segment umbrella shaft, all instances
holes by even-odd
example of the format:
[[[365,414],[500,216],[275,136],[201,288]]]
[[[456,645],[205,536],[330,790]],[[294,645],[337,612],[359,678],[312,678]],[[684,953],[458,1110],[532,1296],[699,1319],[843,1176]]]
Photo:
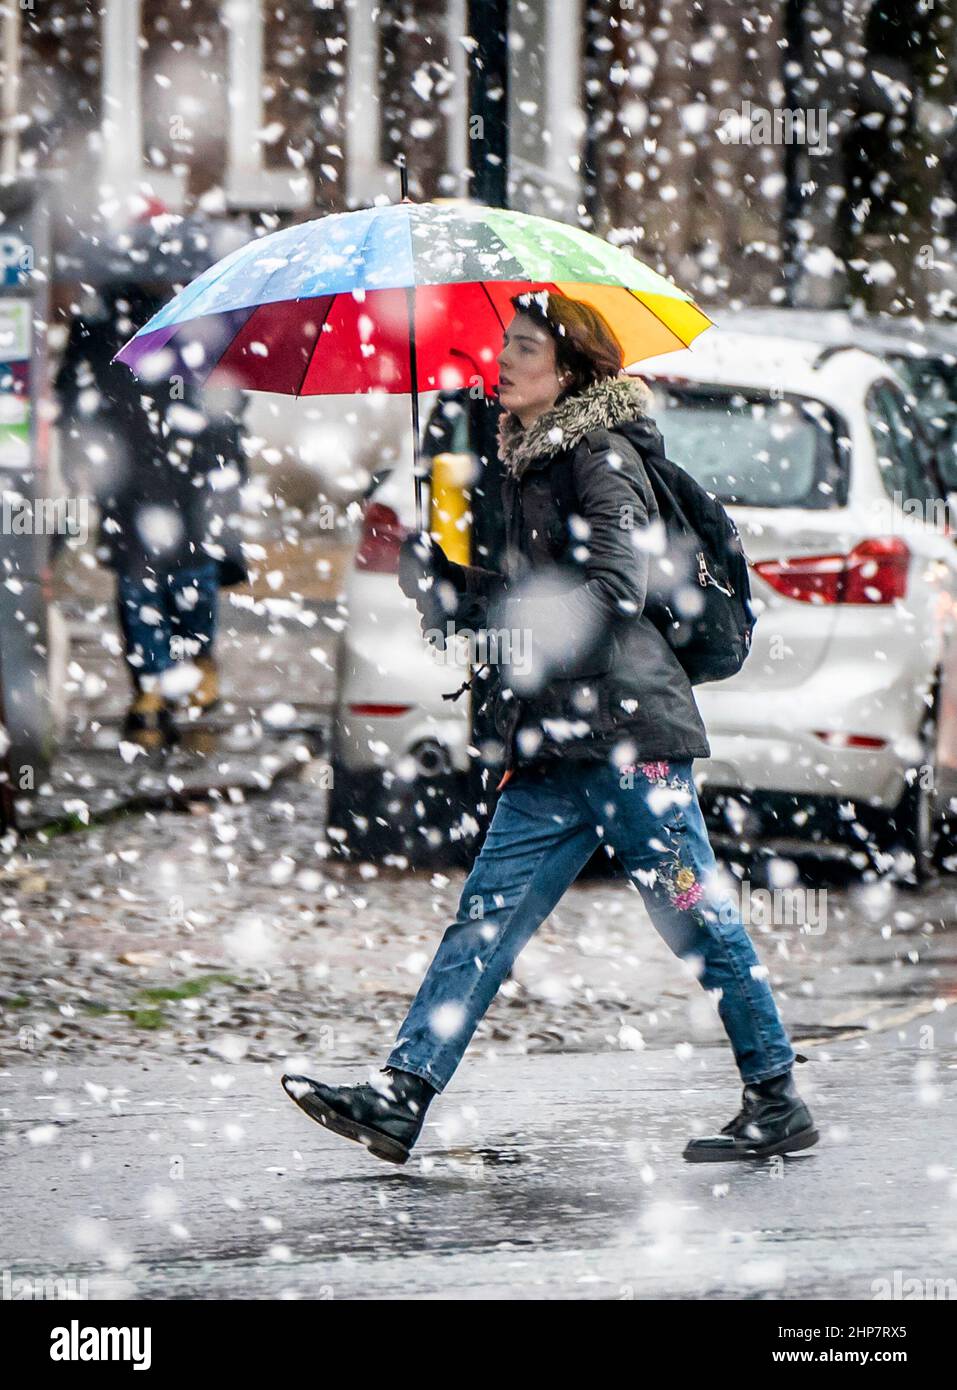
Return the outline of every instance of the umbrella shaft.
[[[420,431],[415,328],[415,287],[406,287],[406,295],[409,335],[410,390],[413,438],[413,465],[416,531],[420,532],[424,529],[423,516],[423,480],[420,468],[419,450],[420,444]]]

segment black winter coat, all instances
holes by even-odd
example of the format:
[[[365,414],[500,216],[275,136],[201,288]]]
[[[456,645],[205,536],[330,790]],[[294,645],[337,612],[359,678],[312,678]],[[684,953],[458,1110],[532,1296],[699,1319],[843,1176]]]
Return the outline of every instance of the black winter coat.
[[[484,649],[495,659],[491,676],[475,682],[476,693],[493,701],[493,720],[503,743],[505,769],[560,757],[612,760],[620,766],[635,762],[710,756],[710,747],[689,679],[667,642],[644,611],[651,545],[664,535],[642,457],[663,454],[662,436],[648,413],[652,398],[648,387],[636,378],[623,376],[602,381],[559,401],[527,430],[508,412],[499,420],[499,452],[507,470],[502,492],[506,539],[505,574],[475,566],[451,565],[451,580],[460,598],[452,621],[457,631],[484,632]],[[593,430],[615,429],[615,438],[601,446],[585,437]],[[574,511],[561,503],[574,498]]]
[[[199,393],[174,378],[151,386],[111,359],[135,329],[160,306],[154,298],[132,287],[109,294],[100,314],[75,317],[56,383],[61,409],[61,430],[67,479],[73,486],[84,454],[92,475],[90,484],[100,511],[98,559],[124,575],[138,578],[216,562],[220,585],[242,583],[248,578],[240,533],[235,524],[240,510],[239,490],[249,477],[242,441],[241,416],[247,402],[237,390],[227,411],[211,414]]]

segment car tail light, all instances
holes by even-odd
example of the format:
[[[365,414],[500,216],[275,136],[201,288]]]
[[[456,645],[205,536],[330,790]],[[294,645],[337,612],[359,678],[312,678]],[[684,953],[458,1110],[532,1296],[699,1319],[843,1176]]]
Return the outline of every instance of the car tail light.
[[[754,564],[753,569],[775,589],[787,597],[804,602],[833,603],[839,601],[840,584],[844,569],[845,557],[838,555],[809,557],[795,557],[790,559],[758,562]]]
[[[900,537],[879,537],[862,540],[848,555],[801,556],[780,560],[757,562],[752,568],[770,585],[785,596],[799,601],[817,603],[888,604],[905,596],[910,550]]]
[[[842,601],[848,603],[875,603],[886,604],[905,596],[910,552],[906,544],[898,537],[883,537],[865,540],[859,543],[848,558]]]
[[[831,746],[863,748],[880,748],[886,746],[887,740],[874,736],[847,734],[841,731],[814,731],[816,737]]]
[[[408,712],[413,707],[409,705],[373,703],[357,703],[348,705],[349,712],[355,716],[378,717],[399,716]]]
[[[381,503],[372,502],[367,505],[363,518],[361,536],[356,555],[356,568],[372,572],[397,574],[400,544],[408,532],[393,509]]]

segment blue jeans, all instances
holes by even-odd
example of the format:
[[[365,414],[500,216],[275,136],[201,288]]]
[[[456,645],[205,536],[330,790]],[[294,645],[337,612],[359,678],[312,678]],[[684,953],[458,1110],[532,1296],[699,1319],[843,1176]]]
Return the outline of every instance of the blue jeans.
[[[796,1059],[766,977],[733,899],[712,879],[716,865],[694,786],[691,760],[637,764],[630,767],[568,761],[518,769],[501,793],[483,846],[462,889],[455,922],[447,928],[402,1026],[387,1064],[425,1078],[439,1091],[444,1089],[516,957],[601,842],[609,843],[639,891],[657,930],[676,956],[692,962],[704,989],[717,992],[719,1011],[743,1082],[758,1082],[786,1071]]]
[[[126,647],[127,661],[136,677],[160,675],[177,661],[212,654],[215,637],[218,589],[218,566],[214,560],[198,566],[140,578],[117,574],[117,609]]]

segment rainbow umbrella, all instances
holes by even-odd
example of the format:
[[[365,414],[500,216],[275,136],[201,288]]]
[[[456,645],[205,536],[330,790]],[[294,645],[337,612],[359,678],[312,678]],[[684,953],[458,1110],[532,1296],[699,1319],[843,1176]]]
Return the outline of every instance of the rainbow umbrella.
[[[418,391],[459,389],[480,383],[487,393],[496,382],[503,332],[513,313],[511,295],[544,289],[583,301],[601,312],[622,345],[625,365],[687,346],[712,322],[685,293],[625,251],[572,226],[510,210],[460,202],[415,203],[406,197],[399,203],[330,215],[273,233],[232,252],[195,279],[134,335],[116,356],[141,378],[154,381],[180,374],[197,385],[224,385],[301,396],[379,392],[411,394],[415,453],[419,448]],[[415,467],[417,526],[422,527],[422,471]]]

